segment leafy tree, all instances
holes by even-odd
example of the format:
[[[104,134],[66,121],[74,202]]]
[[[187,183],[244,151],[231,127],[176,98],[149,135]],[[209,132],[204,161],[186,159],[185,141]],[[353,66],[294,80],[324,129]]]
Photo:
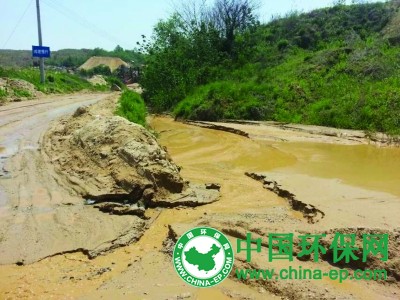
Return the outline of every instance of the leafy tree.
[[[225,41],[224,46],[224,50],[229,53],[232,53],[234,43],[236,34],[244,31],[250,27],[256,25],[256,18],[254,14],[255,10],[258,8],[259,4],[251,0],[216,0],[215,4],[210,13],[210,19],[212,23],[220,32]]]
[[[124,52],[124,49],[119,45],[118,44],[114,50],[115,53],[119,53]]]
[[[182,19],[178,15],[174,15],[166,21],[160,21],[154,29],[154,34],[152,40],[142,46],[144,51],[149,53],[141,82],[146,91],[145,98],[155,109],[160,110],[170,109],[174,105],[186,96],[189,91],[199,84],[205,83],[209,78],[213,68],[219,63],[221,56],[218,49],[220,43],[218,32],[209,27],[204,24],[198,28],[191,30],[186,27]]]
[[[142,51],[148,54],[146,65],[141,82],[145,90],[145,99],[155,110],[165,110],[170,109],[180,101],[197,86],[208,83],[219,76],[219,65],[228,66],[232,64],[236,53],[234,46],[236,37],[240,34],[244,34],[246,29],[255,21],[253,14],[254,1],[246,0],[216,0],[215,5],[210,7],[206,6],[205,2],[191,1],[169,19],[158,23],[155,27],[152,39],[139,44]]]

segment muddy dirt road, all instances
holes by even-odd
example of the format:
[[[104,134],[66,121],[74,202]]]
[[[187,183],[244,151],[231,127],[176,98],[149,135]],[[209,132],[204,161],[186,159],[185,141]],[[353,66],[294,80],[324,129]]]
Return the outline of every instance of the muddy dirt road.
[[[78,106],[91,104],[110,96],[110,94],[82,94],[80,95],[57,96],[53,98],[11,104],[0,108],[0,224],[0,264],[15,263],[23,264],[32,262],[54,254],[84,248],[95,248],[103,243],[114,239],[125,232],[135,223],[129,218],[117,218],[87,209],[83,204],[82,198],[76,196],[66,187],[61,187],[58,183],[55,175],[51,168],[51,163],[46,163],[39,146],[42,135],[52,120],[65,114],[72,113]],[[104,228],[100,231],[94,229]]]
[[[400,193],[398,189],[400,177],[400,150],[393,148],[378,148],[354,141],[346,143],[313,134],[307,142],[299,133],[285,131],[285,142],[279,139],[283,132],[274,133],[275,129],[256,126],[236,125],[231,126],[249,133],[249,138],[225,132],[174,122],[171,118],[156,117],[151,119],[151,125],[159,134],[159,142],[167,147],[174,161],[182,167],[181,176],[195,183],[215,182],[221,184],[221,199],[217,202],[197,208],[148,209],[145,214],[156,219],[139,241],[92,260],[76,249],[77,245],[93,246],[95,242],[108,240],[114,234],[133,225],[130,216],[115,216],[104,214],[83,205],[82,199],[71,194],[67,187],[62,188],[54,180],[56,176],[37,150],[38,142],[49,121],[43,120],[48,113],[45,109],[30,121],[23,122],[9,112],[0,112],[0,122],[8,118],[0,129],[0,145],[4,145],[7,158],[4,166],[6,171],[0,179],[3,203],[1,207],[0,256],[4,260],[0,269],[0,298],[113,299],[282,299],[378,299],[398,299],[400,292],[398,282],[382,283],[370,281],[347,281],[341,284],[332,280],[300,280],[242,283],[232,277],[212,289],[196,289],[185,284],[175,273],[165,245],[171,227],[178,228],[194,227],[200,224],[214,227],[228,234],[234,246],[238,237],[249,231],[256,235],[271,232],[316,232],[359,226],[392,230],[399,227]],[[324,213],[324,217],[314,224],[307,221],[302,212],[292,209],[287,200],[264,188],[262,183],[246,175],[246,172],[278,181],[301,201],[316,207]],[[288,262],[267,263],[264,247],[263,253],[254,257],[256,266],[243,265],[243,254],[236,255],[237,267],[280,268],[288,267]],[[54,103],[49,106],[54,113],[49,119],[56,117],[56,112],[65,113],[74,110],[80,101],[94,101],[106,95],[93,99],[84,95],[70,100],[65,109]],[[339,268],[326,261],[317,263],[295,260],[292,265],[298,267],[327,270]],[[22,266],[15,265],[17,254],[34,261],[41,257],[56,254],[34,263]],[[36,123],[42,129],[34,130],[32,139],[27,125]],[[17,107],[21,119],[34,114]],[[56,224],[50,233],[45,233],[49,223]],[[14,126],[5,125],[14,118]],[[17,125],[24,129],[18,133],[15,129]],[[11,158],[9,149],[17,149]],[[71,249],[72,253],[67,253],[64,249]]]

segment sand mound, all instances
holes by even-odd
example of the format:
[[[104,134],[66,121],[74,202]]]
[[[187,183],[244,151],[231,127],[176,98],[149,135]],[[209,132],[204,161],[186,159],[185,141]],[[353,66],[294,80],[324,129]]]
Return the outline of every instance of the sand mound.
[[[109,67],[112,72],[119,68],[121,66],[129,67],[129,64],[125,62],[119,58],[113,57],[99,57],[96,56],[89,58],[84,64],[79,67],[79,69],[89,70],[101,65],[104,65]]]
[[[93,108],[81,107],[70,118],[59,123],[45,136],[45,150],[59,174],[66,178],[70,187],[80,195],[101,210],[118,214],[129,214],[144,215],[142,208],[153,207],[175,207],[180,205],[195,206],[206,204],[216,201],[219,196],[218,188],[211,188],[207,186],[190,186],[184,182],[180,174],[179,169],[171,159],[165,149],[160,146],[154,136],[142,126],[130,122],[123,118],[109,114],[99,115],[99,110],[93,112]]]

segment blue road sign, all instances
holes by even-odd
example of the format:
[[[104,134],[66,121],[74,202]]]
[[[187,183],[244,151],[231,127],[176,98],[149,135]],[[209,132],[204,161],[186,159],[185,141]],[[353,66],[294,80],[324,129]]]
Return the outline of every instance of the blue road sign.
[[[33,57],[49,58],[50,56],[50,49],[49,47],[39,46],[32,46],[32,57]]]

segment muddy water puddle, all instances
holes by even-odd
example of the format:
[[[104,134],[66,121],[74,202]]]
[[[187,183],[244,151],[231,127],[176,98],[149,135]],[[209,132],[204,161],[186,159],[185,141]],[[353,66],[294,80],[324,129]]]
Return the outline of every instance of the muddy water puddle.
[[[162,145],[167,147],[170,154],[175,162],[182,167],[181,173],[184,178],[193,182],[204,183],[211,182],[221,184],[221,200],[211,205],[206,206],[201,210],[216,212],[224,212],[228,213],[242,211],[249,209],[265,208],[278,205],[287,205],[283,200],[268,192],[257,182],[245,176],[246,171],[262,171],[289,166],[295,164],[296,159],[293,155],[285,153],[272,147],[266,147],[261,143],[234,134],[192,126],[176,122],[168,118],[154,118],[151,123],[153,128],[160,133],[159,140]]]
[[[400,197],[400,148],[381,148],[371,145],[341,145],[306,143],[280,143],[274,145],[277,149],[295,156],[295,164],[278,169],[288,173],[301,173],[316,177],[329,178],[337,178],[350,185],[362,187],[371,190],[375,190],[390,193]]]
[[[400,197],[400,148],[381,148],[371,145],[338,145],[322,143],[298,142],[274,142],[256,141],[223,132],[199,128],[179,123],[167,118],[157,118],[152,121],[153,127],[161,133],[159,138],[161,143],[166,146],[177,163],[185,166],[182,170],[183,175],[192,179],[204,180],[205,177],[218,182],[228,184],[232,177],[240,176],[245,172],[250,172],[278,170],[287,173],[300,173],[316,177],[340,179],[343,183],[368,189],[386,192]]]

